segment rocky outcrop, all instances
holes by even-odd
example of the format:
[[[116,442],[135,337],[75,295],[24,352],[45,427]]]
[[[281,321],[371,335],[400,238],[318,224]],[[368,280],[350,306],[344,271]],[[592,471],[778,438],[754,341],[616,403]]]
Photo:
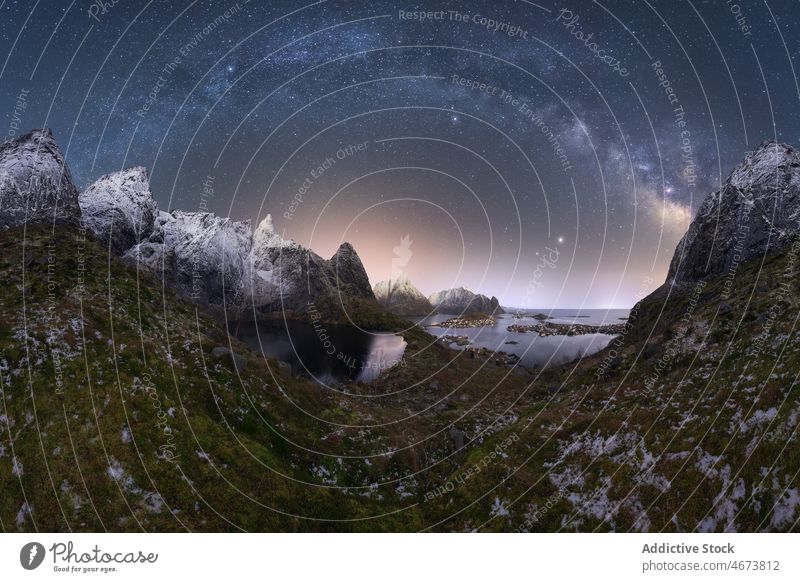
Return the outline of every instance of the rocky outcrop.
[[[253,238],[249,221],[238,222],[209,213],[186,212],[177,210],[170,213],[159,213],[148,240],[133,247],[124,254],[123,259],[151,271],[168,280],[173,280],[183,294],[200,303],[233,307],[242,305],[245,295],[244,279],[248,272],[249,256]]]
[[[274,231],[271,215],[267,215],[255,232],[249,261],[250,271],[246,302],[258,311],[264,312],[289,310],[296,311],[307,311],[309,303],[322,299],[335,299],[355,297],[374,300],[368,277],[359,257],[349,243],[342,244],[331,259],[327,261],[315,253],[291,240],[285,240]]]
[[[708,196],[701,205],[695,218],[675,251],[669,270],[668,281],[679,283],[694,281],[726,272],[738,264],[771,251],[783,248],[800,233],[800,153],[789,145],[768,141],[746,156],[743,162],[735,168],[722,188]]]
[[[78,226],[81,214],[77,191],[68,168],[50,130],[45,128],[36,130],[0,145],[0,228],[5,229],[18,227],[26,224],[64,224]]]
[[[290,240],[285,240],[275,232],[271,216],[267,215],[258,226],[254,235],[252,250],[249,259],[249,271],[247,295],[247,304],[260,311],[265,312],[303,309],[313,298],[327,293],[331,286],[326,261],[315,253]]]
[[[328,263],[335,281],[338,281],[338,285],[342,292],[351,296],[374,300],[375,298],[367,273],[356,251],[350,243],[343,242]]]
[[[383,308],[392,313],[403,316],[423,316],[432,313],[434,309],[430,302],[411,282],[405,273],[398,277],[377,283],[374,288],[374,293],[378,302]]]
[[[173,286],[177,285],[175,278],[176,270],[176,265],[174,252],[169,249],[162,243],[145,241],[127,250],[122,256],[123,262],[157,276],[157,278],[164,279],[169,285]]]
[[[489,315],[503,313],[503,312],[496,297],[489,298],[481,294],[476,294],[466,288],[461,287],[433,293],[428,299],[438,313],[455,314],[472,314],[481,313]]]
[[[121,254],[149,237],[153,230],[154,222],[158,212],[157,205],[152,196],[146,169],[142,167],[136,167],[106,175],[99,179],[78,196],[84,223],[100,241],[107,245],[116,254]]]

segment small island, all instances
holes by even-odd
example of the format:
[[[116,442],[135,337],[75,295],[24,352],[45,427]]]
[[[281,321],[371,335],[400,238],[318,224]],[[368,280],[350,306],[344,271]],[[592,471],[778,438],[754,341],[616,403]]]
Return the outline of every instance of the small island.
[[[494,317],[481,313],[477,313],[473,314],[468,314],[459,316],[431,325],[431,327],[456,328],[467,328],[491,326],[495,325],[496,321]]]
[[[507,331],[522,334],[530,332],[537,333],[540,337],[557,336],[576,336],[590,334],[605,334],[616,335],[625,333],[629,323],[620,323],[600,325],[576,324],[560,324],[548,322],[541,322],[539,323],[530,325],[512,324],[507,327]]]

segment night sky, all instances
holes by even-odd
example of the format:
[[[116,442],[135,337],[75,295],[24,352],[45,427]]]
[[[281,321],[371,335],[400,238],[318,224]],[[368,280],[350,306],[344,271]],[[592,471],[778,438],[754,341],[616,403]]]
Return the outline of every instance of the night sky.
[[[717,188],[746,152],[768,138],[800,145],[800,92],[795,74],[800,46],[800,7],[796,2],[588,1],[387,2],[365,1],[276,2],[76,1],[0,1],[0,96],[4,139],[40,126],[51,126],[81,190],[103,174],[139,164],[149,168],[153,191],[162,209],[207,210],[255,223],[271,212],[278,231],[328,257],[344,239],[356,246],[373,283],[389,277],[398,264],[393,248],[401,246],[402,268],[424,293],[462,285],[520,307],[626,307],[663,282],[673,250],[704,195]]]

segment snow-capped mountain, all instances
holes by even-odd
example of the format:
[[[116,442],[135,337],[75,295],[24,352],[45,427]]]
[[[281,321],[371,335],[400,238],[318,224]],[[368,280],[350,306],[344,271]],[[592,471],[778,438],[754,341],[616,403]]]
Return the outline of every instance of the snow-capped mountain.
[[[77,191],[68,168],[50,130],[46,128],[34,130],[17,138],[0,144],[0,228],[6,229],[34,223],[78,225],[81,215]]]
[[[307,309],[309,302],[321,299],[339,301],[352,297],[375,301],[365,269],[350,243],[343,243],[331,259],[327,260],[291,240],[285,240],[275,232],[271,216],[267,215],[254,232],[249,221],[236,221],[204,212],[160,211],[152,195],[146,168],[136,167],[105,175],[79,194],[72,181],[69,170],[49,129],[40,129],[0,145],[0,229],[38,223],[79,225],[81,221],[90,232],[123,260],[163,279],[185,296],[203,304],[222,305],[235,310],[254,308],[262,312],[287,309],[299,312]]]
[[[392,313],[403,316],[419,316],[428,315],[433,311],[433,307],[427,298],[411,283],[406,274],[403,273],[399,276],[376,284],[373,290],[377,300],[382,307]]]
[[[463,287],[435,292],[428,299],[437,312],[451,314],[466,314],[483,313],[489,315],[503,313],[498,300],[496,297],[489,298],[481,294],[476,294],[469,290]]]
[[[772,141],[767,141],[754,151],[749,153],[741,164],[735,168],[721,190],[710,194],[702,203],[695,218],[675,251],[669,270],[668,280],[679,282],[691,281],[722,273],[749,259],[786,246],[800,231],[800,153],[790,146]]]
[[[103,176],[78,196],[84,223],[102,242],[109,244],[115,253],[122,253],[150,236],[158,210],[150,192],[149,181],[146,169],[140,166]]]
[[[184,294],[201,303],[234,307],[243,304],[245,276],[248,272],[249,255],[252,244],[252,231],[249,221],[235,221],[209,213],[189,212],[177,210],[170,213],[161,212],[147,241],[127,251],[124,256],[125,261],[133,262],[143,255],[152,257],[139,264],[175,283]],[[161,264],[153,264],[152,255],[161,258]]]

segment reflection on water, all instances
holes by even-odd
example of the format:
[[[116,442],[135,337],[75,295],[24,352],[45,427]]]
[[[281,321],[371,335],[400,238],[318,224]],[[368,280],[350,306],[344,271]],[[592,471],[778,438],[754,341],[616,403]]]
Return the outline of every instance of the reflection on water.
[[[478,328],[452,329],[436,327],[426,327],[426,331],[438,337],[446,335],[465,335],[471,340],[469,346],[457,347],[454,343],[450,346],[455,349],[464,349],[468,347],[485,348],[517,355],[520,359],[520,364],[527,367],[540,367],[561,365],[594,354],[608,346],[615,336],[606,334],[589,334],[577,336],[555,336],[541,337],[533,333],[520,334],[506,331],[510,324],[531,325],[538,323],[537,319],[530,317],[518,318],[510,314],[505,314],[498,317],[495,325]],[[593,325],[619,323],[628,317],[629,310],[620,309],[610,310],[586,310],[582,311],[561,309],[545,311],[529,310],[529,314],[543,313],[551,317],[550,321],[557,323],[577,323]],[[450,319],[453,315],[437,314],[426,318],[412,318],[421,325],[428,325]]]
[[[243,321],[230,325],[233,335],[267,357],[289,363],[294,374],[311,377],[322,383],[331,384],[341,381],[351,381],[370,382],[377,378],[381,371],[397,364],[404,365],[403,355],[407,344],[402,337],[391,333],[367,332],[348,326],[324,324],[316,326],[306,322],[282,321]]]

